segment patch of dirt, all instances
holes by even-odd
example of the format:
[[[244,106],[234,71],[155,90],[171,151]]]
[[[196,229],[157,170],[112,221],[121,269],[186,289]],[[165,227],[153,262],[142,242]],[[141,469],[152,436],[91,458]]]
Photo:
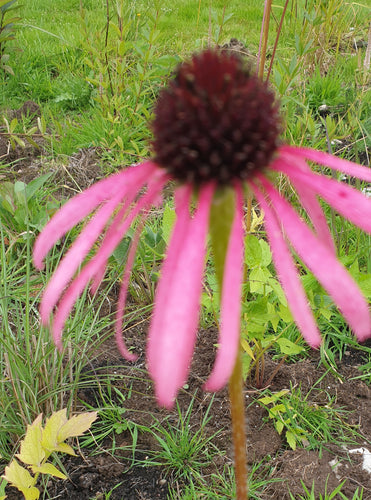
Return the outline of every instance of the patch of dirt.
[[[98,149],[93,147],[84,148],[69,157],[67,164],[45,158],[45,139],[38,132],[32,135],[32,143],[27,141],[26,134],[18,136],[26,143],[24,147],[14,141],[12,145],[5,125],[0,125],[0,161],[5,167],[0,169],[0,181],[5,180],[13,182],[17,180],[27,183],[47,172],[55,172],[54,181],[56,186],[61,186],[56,194],[62,198],[72,196],[78,192],[89,187],[103,176]],[[37,119],[41,117],[41,111],[39,105],[32,101],[26,101],[18,110],[8,110],[6,114],[9,124],[15,117],[20,124],[25,119],[25,132],[37,124]]]
[[[38,132],[32,136],[33,145],[27,141],[26,134],[27,129],[37,125],[37,119],[41,117],[41,111],[39,105],[33,101],[26,101],[18,110],[9,110],[4,114],[10,124],[14,118],[21,124],[24,119],[27,124],[24,134],[17,137],[24,141],[25,146],[23,147],[15,141],[12,144],[5,125],[0,124],[0,163],[7,165],[7,172],[1,172],[0,181],[3,177],[10,181],[13,177],[19,178],[42,152],[43,148],[44,140]],[[26,175],[24,179],[18,179],[28,182],[40,174],[32,170],[31,176]]]
[[[371,500],[371,474],[363,468],[365,454],[362,450],[371,450],[371,389],[360,380],[350,380],[360,374],[356,365],[339,363],[341,378],[326,372],[319,362],[319,354],[313,350],[309,359],[296,363],[281,366],[270,386],[272,392],[301,386],[303,397],[310,391],[308,403],[315,405],[327,404],[327,394],[334,398],[333,406],[353,412],[343,418],[351,425],[359,426],[359,442],[344,447],[333,443],[323,446],[322,450],[313,450],[302,448],[291,450],[283,437],[277,433],[266,411],[256,401],[262,392],[251,386],[245,386],[246,406],[247,446],[250,467],[255,463],[263,462],[271,468],[269,479],[275,479],[279,482],[270,483],[259,499],[289,500],[289,491],[297,498],[304,493],[301,481],[310,491],[313,484],[316,497],[326,491],[331,492],[345,479],[345,484],[341,491],[348,499],[352,497],[357,488],[364,488],[363,500]],[[174,484],[174,478],[165,468],[144,466],[130,467],[130,446],[132,438],[130,432],[126,431],[115,437],[116,454],[112,457],[108,451],[113,446],[110,439],[96,447],[100,454],[89,457],[87,449],[82,449],[83,456],[69,458],[63,463],[69,475],[68,481],[50,480],[48,490],[52,498],[71,499],[104,498],[103,493],[111,490],[117,485],[110,499],[166,499],[169,485]],[[135,363],[129,363],[121,359],[111,338],[101,346],[97,357],[87,369],[91,373],[104,373],[111,377],[112,385],[124,394],[131,393],[124,402],[125,408],[124,418],[139,425],[149,426],[156,420],[166,425],[166,421],[176,426],[178,418],[177,410],[167,411],[157,407],[153,394],[153,384],[146,374],[145,351],[145,340],[146,324],[131,328],[126,333],[127,342],[139,356]],[[222,472],[225,465],[233,464],[233,451],[231,443],[231,427],[227,388],[214,395],[202,391],[202,386],[210,372],[215,356],[216,329],[199,331],[196,351],[187,385],[179,394],[178,401],[181,412],[184,416],[195,393],[196,395],[189,425],[196,432],[211,404],[210,419],[205,428],[205,437],[218,433],[212,441],[219,451],[204,472],[205,478],[217,471]],[[158,444],[149,432],[138,433],[137,458],[146,460],[146,451],[158,449]],[[80,399],[94,406],[100,402],[102,387],[92,386],[79,392]],[[266,361],[266,379],[278,365],[268,357]],[[17,499],[23,498],[12,491],[8,498]],[[316,383],[318,390],[310,392]]]

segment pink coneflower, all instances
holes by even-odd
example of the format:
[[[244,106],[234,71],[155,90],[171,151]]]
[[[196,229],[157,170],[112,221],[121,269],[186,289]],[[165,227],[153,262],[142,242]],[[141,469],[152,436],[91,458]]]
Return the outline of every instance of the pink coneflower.
[[[162,191],[169,181],[175,181],[175,202],[177,217],[157,287],[153,315],[150,323],[147,355],[149,371],[154,380],[159,404],[171,406],[178,391],[186,381],[196,339],[210,219],[213,209],[227,192],[233,201],[229,227],[229,239],[224,254],[224,270],[222,281],[220,331],[216,361],[204,388],[215,391],[223,387],[231,375],[238,351],[244,248],[244,197],[247,190],[252,191],[265,215],[265,225],[277,272],[296,323],[308,343],[315,348],[321,339],[292,255],[292,250],[314,274],[337,305],[360,341],[371,335],[371,325],[368,305],[357,285],[336,257],[333,241],[317,196],[321,197],[339,213],[367,232],[371,232],[371,199],[349,186],[311,170],[307,161],[314,162],[366,181],[371,182],[371,169],[317,151],[279,144],[280,125],[279,112],[275,97],[266,84],[255,77],[238,57],[214,50],[206,50],[179,67],[175,77],[161,93],[154,110],[153,133],[154,159],[131,167],[99,182],[66,203],[47,225],[36,241],[34,252],[34,264],[41,269],[43,259],[58,239],[88,215],[94,213],[57,268],[44,293],[40,310],[43,324],[51,322],[54,341],[60,350],[62,331],[76,300],[89,283],[94,292],[103,278],[109,257],[136,220],[143,220],[135,227],[140,228],[151,207],[159,202]],[[116,337],[121,354],[130,361],[136,358],[125,346],[121,332],[123,314],[130,275],[140,234],[138,229],[128,255],[117,310]],[[287,176],[310,220],[308,225],[271,182],[277,172]],[[86,258],[98,240],[99,244],[92,258]]]

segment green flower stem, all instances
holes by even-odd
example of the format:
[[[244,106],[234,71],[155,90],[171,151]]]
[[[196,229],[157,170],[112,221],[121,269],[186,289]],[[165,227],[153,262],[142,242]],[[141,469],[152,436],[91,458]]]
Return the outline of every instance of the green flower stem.
[[[247,468],[246,439],[245,420],[242,369],[241,353],[240,349],[232,375],[229,382],[229,395],[231,408],[232,428],[232,433],[234,452],[234,458],[236,485],[236,500],[245,500],[248,498],[247,479]]]
[[[239,351],[235,366],[229,382],[229,393],[231,408],[232,430],[232,434],[234,450],[234,456],[237,500],[245,500],[248,498],[247,485],[247,467],[246,444],[245,422],[241,352]],[[214,197],[210,217],[210,231],[216,277],[221,291],[223,280],[225,258],[228,247],[229,237],[235,211],[235,194],[233,188],[226,188],[217,192]]]

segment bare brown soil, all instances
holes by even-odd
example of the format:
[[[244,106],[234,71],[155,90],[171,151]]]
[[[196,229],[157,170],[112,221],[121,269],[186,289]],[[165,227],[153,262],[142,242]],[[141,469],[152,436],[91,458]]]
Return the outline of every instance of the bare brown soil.
[[[284,500],[289,499],[289,490],[296,498],[303,493],[302,481],[310,491],[314,483],[316,498],[321,493],[333,491],[342,481],[346,481],[341,491],[350,499],[358,488],[364,488],[364,500],[371,500],[371,474],[363,469],[363,455],[349,452],[354,449],[361,448],[371,449],[371,390],[364,382],[351,379],[360,374],[357,366],[362,360],[357,351],[350,351],[345,358],[349,363],[339,363],[339,372],[343,380],[329,373],[324,376],[307,403],[314,405],[326,404],[327,398],[321,398],[321,394],[328,394],[334,397],[334,408],[350,410],[344,417],[349,425],[358,427],[360,442],[344,447],[332,443],[324,446],[322,450],[311,450],[303,448],[290,449],[285,439],[278,434],[264,409],[256,401],[262,392],[249,385],[245,385],[246,407],[247,448],[250,468],[253,463],[263,462],[271,470],[265,479],[276,479],[280,481],[269,484],[259,498]],[[157,450],[159,446],[149,433],[139,433],[136,458],[144,464],[131,467],[129,447],[132,441],[129,431],[115,436],[116,453],[111,455],[112,439],[108,439],[94,450],[99,454],[92,455],[90,450],[83,448],[78,457],[70,457],[63,463],[70,477],[67,481],[49,480],[48,491],[51,498],[72,499],[93,499],[104,498],[103,494],[115,487],[110,498],[114,500],[125,499],[166,499],[169,485],[176,485],[172,472],[163,467],[144,466],[151,450]],[[205,429],[205,436],[219,432],[212,442],[220,451],[214,458],[212,466],[207,467],[204,472],[206,480],[214,471],[222,472],[224,464],[233,464],[228,394],[226,389],[216,394],[212,402],[212,395],[202,391],[202,385],[210,371],[214,358],[215,330],[200,330],[187,389],[181,390],[178,400],[182,413],[186,412],[192,398],[196,394],[190,424],[193,429],[198,429],[208,407],[212,403],[211,418]],[[134,346],[140,358],[133,364],[121,360],[113,341],[109,340],[104,344],[98,357],[89,367],[90,374],[95,371],[112,375],[113,385],[125,394],[130,384],[131,395],[125,401],[125,418],[139,425],[150,426],[155,420],[163,422],[167,419],[176,426],[177,418],[176,410],[169,412],[158,407],[154,399],[152,381],[145,375],[145,332],[136,328],[129,331],[129,344]],[[312,352],[310,358],[294,364],[283,365],[269,387],[273,392],[300,385],[304,397],[325,372],[319,361],[318,353]],[[79,393],[81,400],[94,406],[102,398],[96,385]],[[278,365],[267,356],[266,363],[266,379]],[[23,497],[9,490],[9,499],[19,499]]]

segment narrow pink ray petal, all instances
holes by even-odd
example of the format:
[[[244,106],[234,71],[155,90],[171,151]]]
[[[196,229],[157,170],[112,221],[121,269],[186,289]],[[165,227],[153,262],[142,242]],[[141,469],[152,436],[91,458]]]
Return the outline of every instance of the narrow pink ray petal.
[[[59,302],[58,307],[53,319],[51,328],[52,332],[53,340],[57,348],[62,351],[63,347],[62,342],[62,333],[67,319],[76,301],[94,275],[94,269],[89,265],[93,261],[90,261],[82,270],[69,287]]]
[[[153,179],[149,181],[148,190],[152,190],[152,183],[157,191],[156,197],[151,198],[151,206],[158,206],[158,201],[162,199],[161,192],[163,187],[169,179],[168,175],[165,172],[161,171]],[[103,240],[102,245],[105,244],[106,239],[109,239],[118,232],[122,232],[122,222],[128,214],[128,207],[126,203],[116,215],[108,231]],[[94,294],[98,288],[104,276],[107,263],[106,261],[101,267],[94,276],[90,291]],[[147,202],[143,205],[140,201],[141,197],[135,202],[141,207],[145,207]],[[133,213],[139,213],[137,206],[137,211]],[[127,201],[129,201],[128,197]]]
[[[241,186],[237,184],[236,189],[236,205],[226,257],[224,269],[221,302],[221,312],[220,331],[218,343],[219,345],[214,366],[212,371],[205,385],[205,390],[216,391],[222,388],[227,383],[235,364],[237,356],[240,337],[241,310],[242,294],[243,271],[244,253],[243,202],[243,196]]]
[[[135,218],[143,208],[149,206],[162,189],[164,181],[163,180],[164,176],[158,180],[156,175],[154,182],[148,188],[147,193],[141,197],[128,214],[128,208],[126,203],[115,217],[104,238],[96,255],[99,254],[100,258],[98,259],[93,258],[91,261],[95,267],[94,279],[97,275],[102,276],[108,259],[125,234]],[[51,278],[44,292],[40,307],[41,321],[46,325],[49,321],[49,317],[61,294],[68,282],[63,278],[65,277],[56,270],[57,279]],[[67,270],[69,266],[74,267],[74,260],[71,261],[71,255],[67,254],[62,261]],[[131,198],[135,197],[135,193],[130,193]],[[102,259],[105,255],[105,260]]]
[[[108,232],[100,248],[93,258],[86,264],[78,275],[72,282],[59,302],[52,326],[53,338],[58,348],[61,348],[61,337],[65,322],[74,304],[86,286],[107,262],[107,260],[121,240],[134,219],[143,209],[151,206],[153,200],[157,198],[159,193],[163,187],[163,181],[156,180],[149,188],[147,192],[142,197],[134,207],[132,211],[122,223],[120,227],[115,226],[115,231],[110,233],[108,238]],[[48,323],[51,312],[41,305],[43,311],[42,320],[44,323]],[[42,304],[49,291],[48,285],[44,293]],[[129,353],[130,357],[133,354]]]
[[[269,241],[276,270],[284,291],[295,321],[305,340],[313,347],[318,347],[322,341],[312,312],[310,307],[297,270],[289,249],[285,241],[275,213],[266,201],[264,196],[254,183],[250,183],[256,197],[264,213],[264,220],[267,236]]]
[[[43,260],[49,251],[60,238],[67,232],[96,208],[100,204],[121,192],[123,199],[126,193],[132,191],[138,192],[143,184],[159,168],[152,162],[145,162],[140,165],[129,168],[98,182],[94,185],[70,200],[57,212],[47,224],[36,240],[33,253],[34,266],[40,269],[43,267]]]
[[[285,232],[299,256],[322,284],[339,308],[360,341],[364,340],[371,335],[371,320],[368,305],[360,290],[354,280],[329,249],[324,244],[320,242],[291,206],[261,174],[259,178],[271,200],[278,217],[282,222]]]
[[[312,149],[290,146],[281,146],[279,151],[282,156],[288,154],[292,157],[293,161],[296,157],[301,157],[344,173],[350,176],[356,177],[367,182],[371,182],[371,169],[368,167],[362,166],[347,160],[342,159],[330,154]]]
[[[123,357],[124,357],[130,361],[135,361],[138,357],[128,351],[124,342],[122,332],[122,328],[127,295],[131,274],[135,259],[137,249],[140,238],[147,216],[143,214],[142,218],[135,231],[128,254],[126,262],[121,286],[117,303],[116,317],[115,322],[115,337],[118,348]]]
[[[301,158],[296,158],[293,160],[291,155],[285,155],[285,159],[278,158],[270,167],[281,172],[280,165],[284,165],[286,169],[286,173],[294,187],[299,197],[300,202],[307,212],[314,226],[318,238],[336,253],[336,251],[332,237],[325,215],[313,189],[309,188],[305,183],[299,182],[287,172],[294,170],[297,172],[298,168],[307,173],[311,173],[311,170],[307,163]]]
[[[206,238],[208,230],[210,207],[214,189],[211,183],[200,189],[198,207],[193,219],[189,220],[189,208],[187,200],[188,196],[184,197],[182,206],[178,205],[177,209],[178,216],[168,250],[168,254],[164,263],[156,294],[153,318],[150,326],[147,352],[149,371],[155,382],[156,395],[159,403],[169,408],[173,406],[176,395],[181,386],[185,383],[189,369],[196,338],[204,266],[206,251]]]
[[[70,281],[79,267],[98,238],[103,231],[106,224],[117,206],[121,200],[121,194],[116,196],[99,209],[83,230],[59,264],[58,267],[49,281],[46,293],[42,302],[40,310],[41,316],[46,320],[61,296],[66,286]]]
[[[308,187],[317,193],[344,217],[360,228],[369,233],[371,232],[371,199],[362,193],[347,185],[322,175],[318,175],[311,171],[307,172],[298,169],[296,170],[282,162],[277,162],[281,171],[285,173],[298,184]]]
[[[130,215],[132,202],[133,202],[137,195],[137,193],[131,193],[125,200],[125,202],[115,216],[108,229],[101,243],[101,246],[104,246],[108,239],[108,242],[113,235],[123,232],[122,225],[123,221],[125,221],[126,217],[129,217],[129,224],[125,227],[129,228],[135,217],[135,213],[139,213],[138,209]],[[95,294],[101,283],[105,274],[105,271],[110,254],[106,253],[107,257],[106,261],[101,263],[100,270],[99,268],[94,276],[90,289],[90,293]]]

